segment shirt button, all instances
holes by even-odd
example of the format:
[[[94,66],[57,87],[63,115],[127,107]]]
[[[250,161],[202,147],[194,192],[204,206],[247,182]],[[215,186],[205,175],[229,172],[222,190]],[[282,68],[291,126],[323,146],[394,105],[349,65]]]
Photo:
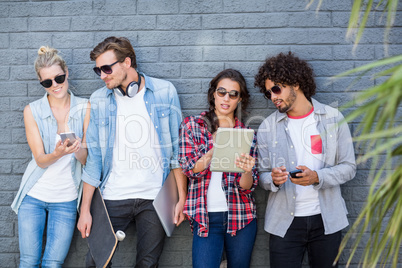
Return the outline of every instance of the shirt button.
[[[292,217],[294,214],[293,212],[290,213]]]
[[[147,104],[148,104],[148,101],[144,102]]]
[[[332,135],[329,136],[332,138]]]
[[[289,128],[285,128],[286,132],[288,129]]]
[[[152,113],[149,114],[152,116]]]
[[[292,148],[293,148],[293,144],[292,146],[289,147]]]
[[[279,142],[275,141],[275,145],[276,144]]]
[[[156,130],[158,127],[159,126],[155,126]]]
[[[163,116],[164,116],[163,112],[162,115]]]
[[[293,160],[291,163],[294,164]]]
[[[295,196],[293,196],[293,199],[295,199]]]

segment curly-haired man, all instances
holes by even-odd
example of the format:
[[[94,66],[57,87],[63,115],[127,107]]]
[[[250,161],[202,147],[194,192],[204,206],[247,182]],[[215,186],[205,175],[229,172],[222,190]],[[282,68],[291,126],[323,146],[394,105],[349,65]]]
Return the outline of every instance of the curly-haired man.
[[[305,251],[307,250],[310,267],[331,267],[337,254],[341,239],[341,230],[348,225],[346,205],[341,195],[340,185],[352,179],[356,171],[354,151],[351,135],[347,124],[341,122],[344,118],[338,110],[313,99],[316,87],[311,66],[290,52],[287,54],[281,54],[266,59],[255,78],[255,86],[259,87],[264,96],[273,103],[278,110],[266,118],[260,126],[257,134],[259,158],[260,186],[270,191],[266,211],[264,228],[270,235],[270,259],[271,267],[301,267]],[[294,175],[293,170],[299,170],[299,173]]]

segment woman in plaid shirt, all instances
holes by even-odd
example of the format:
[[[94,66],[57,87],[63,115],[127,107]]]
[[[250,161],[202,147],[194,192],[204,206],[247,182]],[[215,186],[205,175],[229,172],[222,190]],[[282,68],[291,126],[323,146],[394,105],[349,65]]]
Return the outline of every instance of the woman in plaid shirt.
[[[192,253],[193,267],[219,267],[224,247],[228,262],[228,267],[249,267],[257,229],[256,216],[256,206],[252,193],[258,183],[258,176],[255,164],[257,156],[255,134],[249,155],[244,153],[235,163],[246,172],[241,173],[211,172],[209,168],[213,153],[213,142],[218,127],[233,128],[247,128],[238,118],[247,107],[249,100],[249,95],[244,77],[238,71],[231,69],[226,69],[211,80],[208,93],[209,111],[201,113],[201,115],[186,117],[182,123],[180,130],[180,139],[179,160],[183,171],[189,179],[189,187],[184,212],[190,220],[193,231],[193,244]]]

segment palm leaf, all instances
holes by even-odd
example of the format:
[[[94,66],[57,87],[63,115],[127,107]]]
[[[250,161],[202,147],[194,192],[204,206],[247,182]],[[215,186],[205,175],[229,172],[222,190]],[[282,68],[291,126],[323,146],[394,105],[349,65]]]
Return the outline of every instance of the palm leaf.
[[[332,79],[348,76],[357,76],[353,83],[357,82],[361,77],[372,74],[372,79],[380,79],[387,78],[383,82],[367,89],[343,106],[342,110],[352,110],[345,118],[344,122],[359,119],[361,123],[356,127],[360,134],[353,138],[362,148],[366,148],[367,153],[358,158],[358,162],[372,159],[372,168],[369,173],[372,181],[366,202],[357,218],[342,240],[337,260],[345,249],[348,243],[352,242],[351,249],[346,265],[349,266],[360,245],[365,242],[364,252],[360,260],[363,267],[376,267],[381,266],[385,267],[387,263],[392,262],[392,267],[397,267],[401,248],[402,238],[402,161],[400,161],[402,154],[402,126],[397,123],[402,121],[400,117],[396,117],[402,101],[402,54],[376,61],[342,73]],[[354,50],[362,38],[367,21],[374,5],[376,10],[383,9],[383,17],[386,13],[386,24],[384,34],[384,43],[387,44],[390,30],[394,22],[399,0],[381,0],[377,1],[369,0],[354,0],[348,26],[347,37],[354,36]],[[364,239],[365,233],[369,233],[369,239]],[[381,164],[380,160],[385,157],[385,161]],[[375,72],[379,68],[386,69]],[[309,6],[315,1],[311,0]]]

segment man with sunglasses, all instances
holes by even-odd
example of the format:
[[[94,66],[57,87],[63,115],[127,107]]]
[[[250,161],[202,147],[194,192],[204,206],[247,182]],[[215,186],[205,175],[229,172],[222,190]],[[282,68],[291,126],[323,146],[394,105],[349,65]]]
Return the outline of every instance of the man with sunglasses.
[[[278,110],[266,118],[260,126],[257,135],[259,160],[260,186],[270,192],[266,210],[264,229],[269,233],[270,263],[271,267],[301,267],[305,251],[307,250],[310,267],[332,267],[341,241],[341,230],[348,225],[347,210],[341,194],[340,185],[352,179],[356,172],[355,157],[351,134],[342,114],[336,109],[323,104],[312,98],[315,93],[316,87],[311,66],[290,52],[286,54],[281,54],[266,59],[255,78],[255,84],[268,100],[272,102]]]
[[[178,143],[179,127],[182,119],[180,105],[176,90],[172,83],[138,73],[135,52],[129,40],[125,38],[108,37],[91,51],[90,56],[96,65],[94,71],[105,83],[105,87],[99,89],[91,95],[91,118],[87,133],[88,159],[82,177],[84,183],[80,217],[77,226],[83,238],[88,237],[91,231],[92,219],[90,212],[90,207],[95,187],[99,187],[103,195],[114,230],[126,230],[131,222],[135,222],[137,234],[137,246],[136,267],[157,267],[164,243],[165,233],[154,208],[152,202],[158,193],[171,170],[174,172],[179,190],[179,200],[175,212],[175,221],[178,226],[184,219],[183,209],[187,190],[187,179],[182,172],[178,160]],[[89,252],[86,261],[86,267],[96,267]]]

